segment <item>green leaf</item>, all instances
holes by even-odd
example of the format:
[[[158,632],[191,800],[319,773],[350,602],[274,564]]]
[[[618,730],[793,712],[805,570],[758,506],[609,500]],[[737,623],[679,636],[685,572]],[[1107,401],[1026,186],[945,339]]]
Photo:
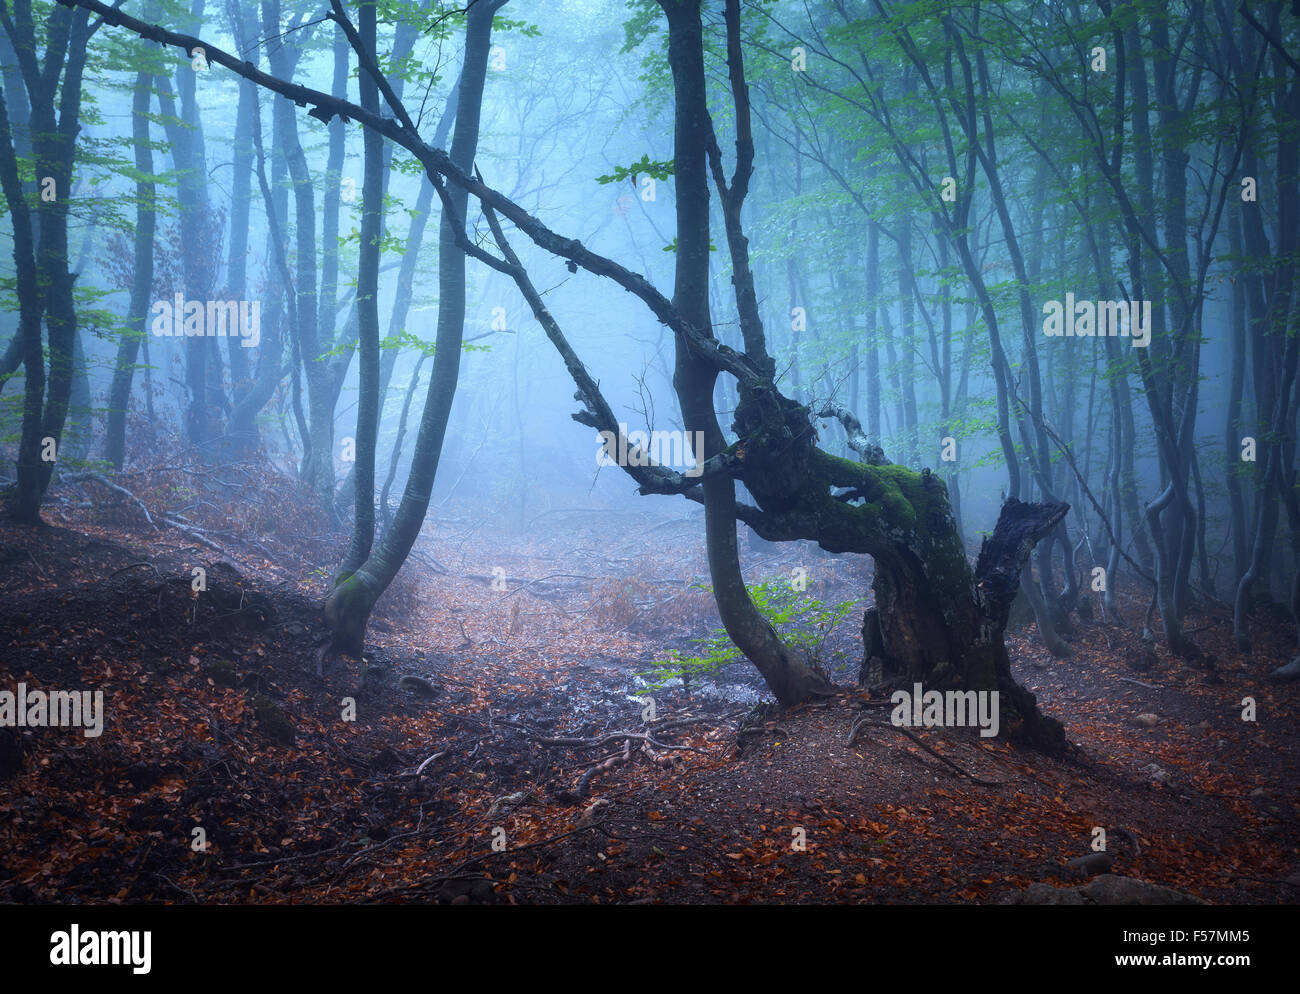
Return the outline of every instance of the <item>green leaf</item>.
[[[648,154],[644,154],[641,159],[627,166],[616,166],[613,173],[597,177],[597,183],[604,185],[630,180],[635,186],[638,176],[650,176],[657,181],[665,181],[674,175],[674,164],[672,160],[650,160]]]

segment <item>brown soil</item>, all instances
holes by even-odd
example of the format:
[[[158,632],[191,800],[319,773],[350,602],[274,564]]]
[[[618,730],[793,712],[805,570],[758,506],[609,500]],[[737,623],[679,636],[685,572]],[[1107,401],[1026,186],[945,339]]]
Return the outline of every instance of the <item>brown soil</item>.
[[[0,902],[20,903],[619,902],[997,902],[1035,882],[1076,883],[1064,862],[1088,852],[1095,827],[1107,827],[1116,870],[1225,903],[1292,903],[1298,898],[1297,689],[1262,679],[1291,653],[1290,619],[1272,607],[1257,612],[1255,658],[1234,651],[1225,609],[1211,602],[1189,622],[1214,666],[1188,667],[1156,647],[1153,660],[1132,629],[1095,622],[1079,628],[1069,660],[1052,660],[1029,630],[1011,636],[1015,673],[1065,725],[1076,754],[1055,760],[960,730],[917,729],[913,739],[888,724],[889,703],[855,688],[860,609],[827,641],[826,665],[846,690],[831,702],[784,713],[750,703],[762,687],[742,666],[727,674],[730,699],[673,689],[654,693],[658,723],[700,720],[654,733],[661,743],[691,748],[641,752],[582,781],[592,764],[625,756],[622,740],[592,750],[545,744],[538,739],[646,731],[634,673],[717,624],[701,582],[698,520],[552,512],[529,523],[529,543],[496,522],[441,516],[375,617],[365,683],[359,661],[336,661],[317,679],[315,653],[326,637],[318,609],[340,541],[330,537],[290,551],[268,539],[220,538],[234,569],[212,565],[223,557],[174,530],[150,531],[124,506],[67,504],[63,527],[0,529],[0,689],[103,689],[105,732],[92,739],[71,728],[0,731]],[[805,567],[824,602],[849,599],[868,589],[870,561],[765,545],[748,553],[754,579]],[[429,677],[441,692],[426,702],[396,686],[406,672]],[[191,591],[192,567],[208,568],[208,591]],[[1138,626],[1144,604],[1125,600],[1126,624]],[[1243,697],[1255,698],[1257,721],[1242,721]],[[1141,842],[1138,855],[1115,827],[1125,827]],[[1159,717],[1152,729],[1133,723],[1140,712]]]

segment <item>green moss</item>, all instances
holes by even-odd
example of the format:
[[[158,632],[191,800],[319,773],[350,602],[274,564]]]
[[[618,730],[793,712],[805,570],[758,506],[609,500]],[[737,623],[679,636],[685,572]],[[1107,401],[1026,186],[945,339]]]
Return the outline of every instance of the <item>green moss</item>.
[[[231,660],[219,659],[209,663],[207,667],[207,674],[217,686],[232,687],[236,685],[238,675],[235,664]]]
[[[370,610],[373,605],[369,590],[360,573],[354,573],[339,583],[326,599],[324,610],[325,619],[332,633],[331,648],[349,655],[359,655],[362,650],[365,632]]]
[[[259,694],[253,698],[252,703],[256,718],[263,732],[274,741],[287,745],[293,745],[296,738],[296,731],[293,725],[274,702],[267,695]]]

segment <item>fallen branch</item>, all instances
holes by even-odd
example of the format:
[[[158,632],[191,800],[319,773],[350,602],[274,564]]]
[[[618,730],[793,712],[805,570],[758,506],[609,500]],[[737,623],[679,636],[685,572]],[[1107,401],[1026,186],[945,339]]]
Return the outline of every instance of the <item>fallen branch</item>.
[[[157,526],[143,501],[130,491],[111,481],[101,474],[90,472],[81,472],[77,473],[66,474],[61,478],[66,482],[72,482],[85,481],[97,483],[104,487],[129,499],[140,509],[149,525],[157,531]]]
[[[433,754],[424,760],[416,769],[414,773],[414,777],[418,778],[429,764],[446,755],[448,751],[442,751]]]
[[[26,554],[35,567],[42,578],[47,578],[49,577],[29,549]]]
[[[573,791],[577,798],[585,800],[591,782],[598,774],[626,764],[631,760],[631,739],[624,739],[624,747],[622,753],[606,759],[583,773]]]
[[[987,781],[974,776],[954,762],[938,752],[905,727],[876,721],[864,716],[855,720],[845,744],[846,749],[851,747],[859,731],[864,727],[892,729],[906,736],[930,754],[957,773],[979,786],[991,787],[1004,785],[1008,781]]]
[[[622,731],[591,738],[544,736],[520,723],[504,719],[496,719],[498,724],[522,731],[539,744],[550,746],[583,749],[592,749],[599,748],[613,742],[626,741],[637,741],[651,744],[655,749],[690,751],[704,754],[704,750],[689,746],[661,742],[655,739],[651,732],[630,732]]]
[[[566,573],[554,573],[531,580],[522,580],[515,578],[506,578],[507,582],[520,582],[520,586],[489,603],[489,608],[511,597],[530,586],[543,583],[557,577],[573,578],[593,581],[597,578],[585,575]]]
[[[238,562],[241,558],[219,544],[206,537],[202,531],[191,526],[185,525],[171,518],[164,518],[163,523],[189,537],[200,544],[212,549],[225,557]]]
[[[158,571],[151,563],[142,561],[129,564],[114,571],[107,579],[111,579],[120,573],[139,567],[145,567],[150,568],[156,576]]]
[[[1128,682],[1148,689],[1157,690],[1162,689],[1158,686],[1131,678],[1125,677],[1117,678],[1123,682]]]

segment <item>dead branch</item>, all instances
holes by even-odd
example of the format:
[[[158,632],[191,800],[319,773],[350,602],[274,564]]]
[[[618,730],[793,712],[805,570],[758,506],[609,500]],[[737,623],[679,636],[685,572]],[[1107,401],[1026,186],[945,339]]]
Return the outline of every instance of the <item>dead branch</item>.
[[[429,764],[446,755],[448,751],[441,751],[431,755],[422,762],[416,769],[414,773],[414,777],[418,778]]]
[[[624,746],[622,753],[611,757],[592,767],[582,774],[573,792],[580,799],[585,799],[592,780],[601,773],[626,764],[631,760],[631,739],[624,739]]]
[[[906,736],[928,753],[959,774],[979,786],[991,787],[1004,785],[1008,781],[988,781],[976,777],[934,749],[922,740],[909,729],[901,726],[879,722],[864,716],[855,720],[845,744],[846,749],[851,747],[859,731],[864,728],[892,729]]]
[[[487,606],[491,607],[533,585],[547,582],[557,577],[583,579],[594,582],[595,577],[580,574],[562,573],[553,573],[531,580],[523,580],[515,578],[505,578],[509,581],[518,582],[522,585],[497,598]]]
[[[151,563],[142,561],[129,564],[114,571],[107,579],[111,579],[120,573],[125,572],[131,569],[143,566],[149,568],[157,575],[158,571]]]
[[[879,465],[887,463],[883,450],[880,446],[872,443],[865,433],[859,420],[855,414],[842,405],[828,401],[816,412],[816,416],[837,420],[846,432],[848,446],[861,457],[864,462],[870,465]]]
[[[186,535],[201,544],[216,551],[225,557],[237,562],[241,561],[240,557],[207,537],[202,530],[179,522],[171,518],[163,518],[163,523]]]
[[[113,492],[126,497],[138,507],[151,527],[157,530],[157,526],[143,501],[130,491],[111,481],[101,474],[92,472],[80,472],[78,473],[66,474],[61,478],[67,482],[89,481],[97,483]]]
[[[677,750],[701,753],[705,751],[694,747],[657,741],[651,732],[634,732],[622,731],[591,738],[544,736],[524,724],[505,719],[497,719],[495,723],[522,731],[540,745],[581,749],[585,750],[599,748],[613,742],[628,741],[648,742],[655,748],[661,750]]]

